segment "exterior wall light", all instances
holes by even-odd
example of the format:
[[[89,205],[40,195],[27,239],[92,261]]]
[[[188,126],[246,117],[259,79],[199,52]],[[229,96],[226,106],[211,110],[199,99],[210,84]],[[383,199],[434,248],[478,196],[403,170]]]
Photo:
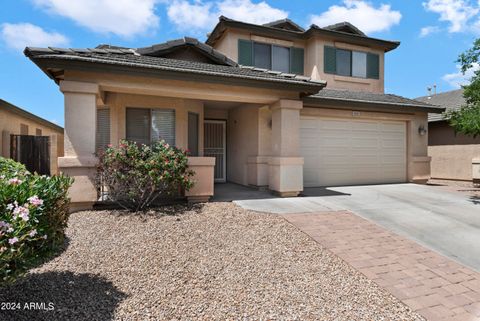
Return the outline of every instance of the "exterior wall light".
[[[419,135],[423,136],[427,134],[427,129],[423,126],[425,125],[420,125],[418,129],[418,131]]]

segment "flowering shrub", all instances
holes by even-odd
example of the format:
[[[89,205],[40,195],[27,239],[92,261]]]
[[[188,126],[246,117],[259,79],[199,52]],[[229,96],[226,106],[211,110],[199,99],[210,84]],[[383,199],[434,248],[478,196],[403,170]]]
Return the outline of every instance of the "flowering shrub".
[[[171,196],[178,193],[179,189],[189,190],[193,185],[192,177],[194,172],[188,169],[186,152],[161,141],[149,146],[126,141],[121,141],[118,148],[110,146],[100,155],[98,169],[98,180],[100,187],[106,187],[107,197],[124,208],[134,211],[144,210],[156,200],[162,197]]]
[[[24,166],[11,160],[0,157],[0,285],[13,281],[19,276],[23,274],[30,268],[40,263],[56,251],[64,243],[64,231],[67,225],[69,200],[66,192],[74,180],[64,176],[47,177],[29,173]]]

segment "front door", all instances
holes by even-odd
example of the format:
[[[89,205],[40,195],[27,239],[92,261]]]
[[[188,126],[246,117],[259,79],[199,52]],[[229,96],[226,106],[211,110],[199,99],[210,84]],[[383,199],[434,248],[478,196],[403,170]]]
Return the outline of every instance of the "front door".
[[[215,157],[215,163],[214,178],[215,182],[226,182],[226,121],[220,120],[204,120],[204,157]]]

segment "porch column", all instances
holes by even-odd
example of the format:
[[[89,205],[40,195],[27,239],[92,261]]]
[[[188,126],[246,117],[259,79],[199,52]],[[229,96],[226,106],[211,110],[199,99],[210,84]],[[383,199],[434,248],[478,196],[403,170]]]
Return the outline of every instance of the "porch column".
[[[99,92],[99,84],[73,81],[61,81],[60,88],[64,95],[65,109],[64,152],[64,157],[60,157],[58,160],[59,171],[75,179],[73,184],[69,191],[69,195],[71,199],[71,210],[89,209],[97,199],[95,183],[95,168],[97,161],[95,154],[96,120],[96,99]]]
[[[303,107],[303,102],[295,100],[282,100],[278,101],[270,107],[272,114],[272,133],[271,137],[272,147],[272,155],[269,162],[269,189],[283,197],[297,196],[303,189],[303,159],[300,155],[299,143],[300,129],[300,111]]]

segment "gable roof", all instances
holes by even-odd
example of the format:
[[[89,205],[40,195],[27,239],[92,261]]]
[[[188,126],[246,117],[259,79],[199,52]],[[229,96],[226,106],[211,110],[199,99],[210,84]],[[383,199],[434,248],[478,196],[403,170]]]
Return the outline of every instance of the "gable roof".
[[[16,114],[20,116],[28,119],[32,121],[57,131],[63,133],[64,129],[60,126],[49,121],[12,104],[2,99],[0,99],[0,110],[5,110]]]
[[[263,26],[293,31],[303,32],[306,30],[291,20],[287,18],[284,19],[282,19],[267,23],[263,24]]]
[[[464,89],[459,89],[436,94],[434,95],[424,96],[416,98],[417,101],[424,102],[435,105],[443,107],[448,111],[453,110],[458,110],[463,107],[466,103],[465,99],[463,96]],[[432,114],[428,118],[429,122],[441,121],[446,120],[443,115]]]
[[[325,88],[316,94],[304,98],[305,105],[320,105],[324,104],[339,105],[343,105],[347,102],[349,108],[369,109],[376,108],[380,109],[406,111],[427,111],[433,113],[440,113],[444,111],[444,108],[427,103],[392,94],[386,94],[346,90],[332,89]]]
[[[320,35],[338,40],[339,41],[347,42],[352,44],[374,46],[381,48],[386,52],[397,48],[401,43],[397,41],[390,41],[369,37],[364,34],[353,25],[342,23],[338,26],[333,25],[326,28],[322,28],[316,25],[312,24],[308,30],[301,31],[297,30],[282,29],[268,24],[264,25],[255,24],[238,21],[223,16],[219,16],[219,21],[211,33],[209,33],[206,42],[209,46],[214,46],[228,28],[245,30],[261,36],[280,38],[286,40],[305,40],[315,35]]]
[[[349,33],[358,35],[366,37],[366,34],[364,33],[359,29],[350,23],[345,21],[346,22],[342,22],[324,27],[322,28],[326,30],[331,30],[333,31]]]
[[[210,46],[204,43],[199,41],[195,38],[188,37],[184,37],[184,38],[168,41],[164,43],[157,44],[147,47],[139,48],[135,51],[141,55],[161,57],[169,53],[187,48],[192,48],[201,54],[212,60],[213,62],[224,65],[231,66],[237,66],[238,64],[234,61]]]
[[[145,75],[154,76],[170,79],[180,79],[189,81],[196,80],[218,83],[226,83],[259,87],[276,88],[301,92],[307,94],[316,93],[327,84],[323,81],[317,81],[305,76],[278,72],[253,67],[220,65],[175,59],[142,55],[133,49],[93,49],[37,48],[27,47],[24,52],[27,56],[45,72],[49,77],[58,81],[55,75],[62,70],[69,69],[104,71],[123,71]]]

